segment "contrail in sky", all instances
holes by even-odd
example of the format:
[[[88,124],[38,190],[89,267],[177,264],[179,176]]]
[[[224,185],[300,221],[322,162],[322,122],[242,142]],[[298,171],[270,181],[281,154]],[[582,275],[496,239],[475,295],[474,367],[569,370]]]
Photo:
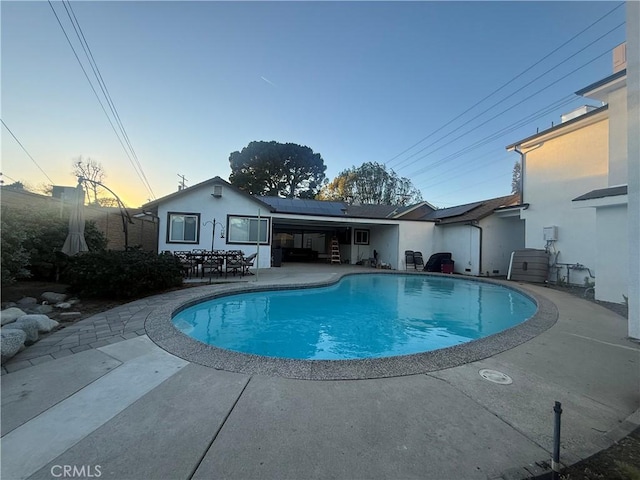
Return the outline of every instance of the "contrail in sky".
[[[267,83],[275,87],[277,86],[272,82],[263,76],[260,77],[260,78]]]

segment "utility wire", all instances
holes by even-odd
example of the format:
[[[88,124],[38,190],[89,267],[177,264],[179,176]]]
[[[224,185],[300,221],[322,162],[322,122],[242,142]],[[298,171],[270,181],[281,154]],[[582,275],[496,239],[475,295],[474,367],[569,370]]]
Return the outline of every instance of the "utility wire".
[[[511,173],[507,173],[506,174],[495,176],[496,175],[492,175],[489,179],[478,182],[474,182],[473,185],[479,185],[487,183],[493,181],[498,178],[502,178],[511,175]],[[450,194],[456,193],[460,191],[468,190],[469,187],[470,186],[466,185],[463,187],[455,190],[447,191],[447,194],[443,195],[439,197],[434,197],[436,198],[431,200],[435,200],[438,198],[446,198],[450,196]],[[437,203],[439,202],[435,202],[433,203]]]
[[[116,129],[101,100],[93,85],[74,47],[51,2],[51,0],[47,0],[68,43],[72,50],[93,92],[110,124],[112,129],[116,135],[128,158],[136,173],[142,182],[142,177],[129,153]],[[145,187],[147,187],[145,183]]]
[[[124,138],[135,160],[137,166],[142,176],[143,182],[155,200],[155,196],[150,184],[147,179],[142,166],[132,145],[126,130],[121,120],[118,112],[102,76],[99,68],[73,9],[69,0],[65,1],[63,0],[62,3],[78,37],[88,59],[91,67],[105,98]]]
[[[1,118],[0,121],[2,124],[16,141],[18,144],[27,155],[44,175],[49,181],[52,184],[54,184],[53,180],[52,180],[31,155],[22,144],[11,130]]]
[[[16,180],[2,172],[0,172],[0,176],[5,177],[14,182],[15,183],[17,183],[17,180]],[[1,183],[4,183],[4,181],[2,180],[0,180]]]
[[[549,88],[562,80],[592,63],[605,55],[610,53],[610,49],[608,49],[588,62],[573,70],[563,77],[560,78],[511,106],[491,117],[480,124],[466,131],[449,142],[427,153],[411,162],[412,165],[417,161],[422,159],[449,145],[495,119],[496,118],[511,110]],[[431,166],[427,166],[419,170],[418,173],[421,173]],[[470,122],[466,122],[463,126]]]
[[[400,153],[383,163],[386,164],[403,155],[424,141],[430,138],[437,133],[445,128],[480,104],[512,83],[533,68],[591,28],[625,4],[621,3],[615,7],[604,15],[569,39],[536,62],[521,72],[510,80],[452,119],[422,139]],[[403,159],[400,163],[404,163]]]
[[[560,62],[501,100],[470,119],[453,130],[439,138],[403,160],[396,168],[405,168],[428,155],[442,148],[442,146],[416,159],[401,167],[400,165],[430,147],[433,146],[478,118],[502,103],[552,71],[563,64],[568,60],[574,57],[615,30],[624,25],[624,22],[622,22],[584,47]],[[579,69],[583,68],[604,55],[610,53],[610,47],[605,52],[578,68],[565,75],[534,94],[526,98],[526,100],[555,84],[574,73]],[[508,109],[501,112],[501,114],[522,103],[524,101],[520,101]],[[486,124],[486,121],[478,126]],[[496,118],[496,115],[489,120]],[[475,130],[473,129],[468,132]]]
[[[536,120],[561,107],[572,103],[575,99],[573,95],[568,95],[537,111],[524,118],[520,119],[515,123],[510,125],[479,140],[474,143],[455,152],[437,161],[425,166],[411,174],[412,178],[423,173],[428,169],[439,166],[449,160],[455,159],[479,147],[491,142]],[[475,158],[470,160],[476,160]]]

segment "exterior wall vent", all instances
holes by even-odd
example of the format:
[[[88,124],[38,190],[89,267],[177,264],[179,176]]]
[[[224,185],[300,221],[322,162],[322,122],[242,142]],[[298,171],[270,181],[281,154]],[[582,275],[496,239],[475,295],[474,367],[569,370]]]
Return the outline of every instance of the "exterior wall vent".
[[[213,187],[213,191],[212,196],[218,198],[222,197],[222,185],[214,185]]]

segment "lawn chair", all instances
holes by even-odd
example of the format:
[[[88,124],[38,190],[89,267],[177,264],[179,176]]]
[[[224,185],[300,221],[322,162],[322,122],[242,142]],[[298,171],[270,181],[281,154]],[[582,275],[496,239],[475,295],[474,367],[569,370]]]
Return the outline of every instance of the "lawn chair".
[[[424,267],[424,261],[422,253],[418,251],[415,251],[413,256],[414,258],[415,269],[419,271],[423,271]]]
[[[415,270],[414,256],[414,252],[411,250],[405,250],[405,262],[406,270]]]

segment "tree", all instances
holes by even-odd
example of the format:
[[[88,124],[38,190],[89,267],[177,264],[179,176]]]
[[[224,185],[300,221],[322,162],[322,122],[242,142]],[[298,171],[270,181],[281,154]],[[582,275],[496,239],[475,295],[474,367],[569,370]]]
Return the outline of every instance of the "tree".
[[[290,198],[314,198],[325,181],[325,173],[326,167],[320,154],[315,153],[309,147],[291,143],[284,144],[276,142],[255,141],[250,143],[240,151],[231,152],[229,159],[231,171],[229,179],[230,183],[252,195],[263,195],[278,196]]]
[[[388,171],[385,166],[374,162],[367,162],[358,167],[352,167],[343,171],[332,181],[323,187],[317,198],[321,200],[334,200],[348,203],[398,205],[406,205],[422,201],[421,193],[408,178],[400,177],[392,170]]]
[[[85,161],[82,156],[81,156],[74,160],[72,173],[77,177],[82,177],[89,180],[102,183],[106,175],[102,166],[98,161],[89,158]],[[100,187],[94,183],[90,182],[84,184],[87,186],[87,195],[90,204],[99,204],[99,193],[102,191]]]
[[[521,165],[520,161],[516,161],[513,168],[512,175],[512,189],[511,193],[516,194],[522,194],[522,178]]]

